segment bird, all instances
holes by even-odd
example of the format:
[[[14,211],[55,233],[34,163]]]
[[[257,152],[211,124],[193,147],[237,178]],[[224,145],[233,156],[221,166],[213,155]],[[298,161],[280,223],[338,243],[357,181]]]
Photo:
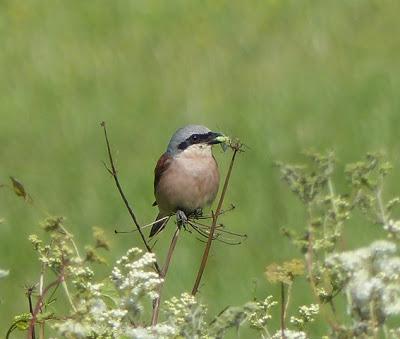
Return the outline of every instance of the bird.
[[[212,145],[224,143],[229,139],[224,134],[212,131],[207,127],[200,125],[186,125],[175,132],[172,136],[166,150],[159,159],[154,170],[154,189],[155,201],[152,206],[158,206],[159,212],[153,225],[150,232],[150,238],[164,229],[167,223],[169,218],[165,218],[176,212],[178,218],[184,218],[195,212],[200,211],[205,207],[211,205],[215,198],[218,192],[220,179],[218,165],[212,153]]]

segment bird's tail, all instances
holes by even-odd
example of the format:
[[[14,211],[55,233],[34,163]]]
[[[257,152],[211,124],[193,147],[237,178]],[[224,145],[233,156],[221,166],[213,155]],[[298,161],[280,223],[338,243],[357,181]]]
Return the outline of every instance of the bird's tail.
[[[160,212],[157,216],[156,221],[153,225],[151,229],[149,237],[152,237],[163,230],[167,223],[169,219],[170,218],[164,219],[165,215]]]

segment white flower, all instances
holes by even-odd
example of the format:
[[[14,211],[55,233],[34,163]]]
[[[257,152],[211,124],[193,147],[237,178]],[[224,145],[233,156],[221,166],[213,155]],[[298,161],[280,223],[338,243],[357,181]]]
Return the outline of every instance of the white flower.
[[[371,254],[375,257],[380,257],[384,255],[391,255],[395,254],[397,249],[396,244],[393,244],[395,243],[384,240],[380,240],[373,242],[369,247]]]
[[[335,264],[339,264],[342,269],[347,273],[351,274],[359,268],[363,266],[368,259],[370,258],[371,254],[369,248],[361,248],[354,251],[349,251],[340,253],[336,253],[331,255],[327,258],[326,262],[328,266],[335,266]]]
[[[177,337],[178,333],[176,328],[164,323],[160,323],[155,326],[151,327],[144,328],[138,327],[140,328],[128,328],[123,334],[131,338],[140,339],[145,339],[168,338],[172,338]]]
[[[383,278],[387,278],[391,280],[394,280],[399,279],[400,275],[400,257],[395,256],[397,257],[385,257],[376,261],[374,267],[375,270],[380,273]]]
[[[307,339],[307,338],[306,334],[302,331],[295,331],[286,329],[284,332],[285,339]],[[282,332],[283,331],[279,330],[272,336],[272,339],[281,339],[282,337]]]
[[[71,319],[68,319],[55,325],[55,327],[58,331],[61,336],[67,336],[75,338],[87,338],[87,337],[90,333],[90,328],[89,326],[85,326]]]
[[[4,270],[0,269],[0,278],[3,278],[9,275],[9,270]]]
[[[400,220],[395,221],[391,219],[391,220],[388,221],[388,223],[384,224],[383,228],[390,233],[391,233],[395,234],[400,233]]]
[[[382,296],[382,305],[383,311],[386,316],[395,315],[399,315],[400,313],[400,288],[399,284],[388,284],[383,291]]]

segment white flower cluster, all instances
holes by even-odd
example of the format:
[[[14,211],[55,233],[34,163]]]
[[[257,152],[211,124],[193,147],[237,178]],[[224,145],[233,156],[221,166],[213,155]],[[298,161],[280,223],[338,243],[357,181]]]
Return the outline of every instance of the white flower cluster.
[[[7,270],[0,269],[0,278],[3,278],[9,275],[9,271]]]
[[[392,219],[385,223],[383,227],[385,231],[389,232],[390,235],[395,236],[399,236],[400,234],[400,220],[392,220]]]
[[[384,240],[373,242],[370,246],[352,251],[340,253],[336,253],[328,257],[326,261],[327,266],[333,269],[345,282],[345,288],[348,299],[349,313],[355,312],[362,320],[369,320],[372,316],[382,323],[388,316],[400,314],[400,257],[396,256],[397,247],[394,243]]]
[[[113,269],[110,277],[121,294],[125,294],[125,303],[128,305],[133,302],[137,302],[137,300],[147,294],[152,300],[158,297],[157,288],[163,281],[158,274],[152,271],[152,266],[156,260],[154,254],[146,252],[138,260],[137,256],[141,255],[142,251],[137,248],[133,248],[128,250],[127,254],[117,261],[116,265]]]
[[[99,288],[92,288],[91,281],[94,277],[94,273],[89,267],[85,266],[77,265],[79,266],[69,266],[68,269],[69,274],[73,277],[73,278],[72,282],[78,291],[82,292],[93,291],[95,295],[99,296],[98,292]]]
[[[86,338],[89,336],[91,329],[90,324],[83,324],[72,319],[67,319],[67,320],[57,323],[53,326],[58,332],[58,334],[64,337],[81,339]]]
[[[177,335],[185,337],[199,337],[204,331],[206,323],[204,319],[206,311],[206,308],[202,304],[198,303],[195,297],[187,293],[182,293],[179,299],[174,297],[167,301],[165,303],[167,319],[167,323],[178,331]]]
[[[270,308],[271,308],[277,304],[277,302],[272,300],[273,298],[272,296],[268,296],[263,302],[259,302],[255,304],[256,308],[255,311],[250,314],[249,317],[249,321],[251,326],[258,329],[262,329],[265,328],[268,322],[272,317],[270,313]]]
[[[110,287],[106,281],[98,284],[94,280],[94,272],[89,268],[81,265],[69,267],[69,273],[73,278],[73,282],[80,296],[77,311],[71,319],[57,323],[54,326],[60,334],[67,337],[80,338],[96,335],[96,337],[115,338],[126,336],[134,338],[145,338],[168,337],[167,333],[173,333],[168,325],[144,328],[132,328],[131,321],[142,312],[141,298],[147,296],[153,299],[157,296],[156,291],[162,281],[156,273],[151,270],[155,260],[154,254],[144,253],[139,249],[133,247],[116,264],[112,271],[110,279],[115,287]],[[111,288],[109,297],[114,301],[112,307],[104,301],[104,289],[108,288]]]
[[[308,306],[306,305],[300,306],[298,311],[299,313],[299,317],[291,316],[290,321],[296,328],[300,329],[304,329],[304,328],[306,324],[314,321],[315,320],[315,316],[319,313],[319,305],[317,304],[312,304]]]
[[[284,338],[287,339],[307,339],[307,338],[306,334],[302,331],[295,331],[286,329],[285,331],[284,329]],[[272,336],[272,339],[282,339],[282,332],[283,331],[279,330]]]
[[[114,331],[120,329],[123,324],[122,323],[123,318],[127,315],[128,311],[122,309],[116,308],[109,310],[103,300],[99,298],[100,299],[95,299],[91,300],[90,305],[90,309],[89,313],[95,321],[94,327],[98,333],[105,332],[108,328]]]
[[[151,327],[145,327],[131,328],[126,330],[125,336],[131,338],[143,339],[170,338],[176,338],[178,334],[177,332],[177,328],[170,325],[164,323],[160,323],[155,326]]]

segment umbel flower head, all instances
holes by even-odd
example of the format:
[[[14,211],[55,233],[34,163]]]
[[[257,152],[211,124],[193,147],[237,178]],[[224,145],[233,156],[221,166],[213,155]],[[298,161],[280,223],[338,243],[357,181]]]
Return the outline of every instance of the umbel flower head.
[[[75,286],[80,297],[76,312],[66,321],[58,322],[54,326],[62,336],[74,338],[98,337],[107,338],[117,338],[125,336],[134,337],[144,337],[137,334],[141,331],[152,336],[150,329],[138,328],[136,334],[132,333],[131,321],[138,319],[142,312],[143,299],[148,298],[153,299],[157,297],[157,288],[162,281],[156,273],[151,270],[155,260],[154,254],[148,253],[143,254],[141,249],[132,248],[117,261],[108,280],[98,283],[94,281],[94,273],[87,267],[73,267],[70,271]],[[154,329],[161,332],[168,332],[166,328]],[[110,294],[114,303],[109,304]]]
[[[375,319],[381,324],[385,321],[387,317],[400,314],[400,257],[396,256],[397,248],[396,244],[385,240],[374,241],[371,245],[352,251],[331,254],[326,260],[326,264],[336,278],[336,284],[344,286],[347,297],[349,313],[357,316],[362,321]]]

